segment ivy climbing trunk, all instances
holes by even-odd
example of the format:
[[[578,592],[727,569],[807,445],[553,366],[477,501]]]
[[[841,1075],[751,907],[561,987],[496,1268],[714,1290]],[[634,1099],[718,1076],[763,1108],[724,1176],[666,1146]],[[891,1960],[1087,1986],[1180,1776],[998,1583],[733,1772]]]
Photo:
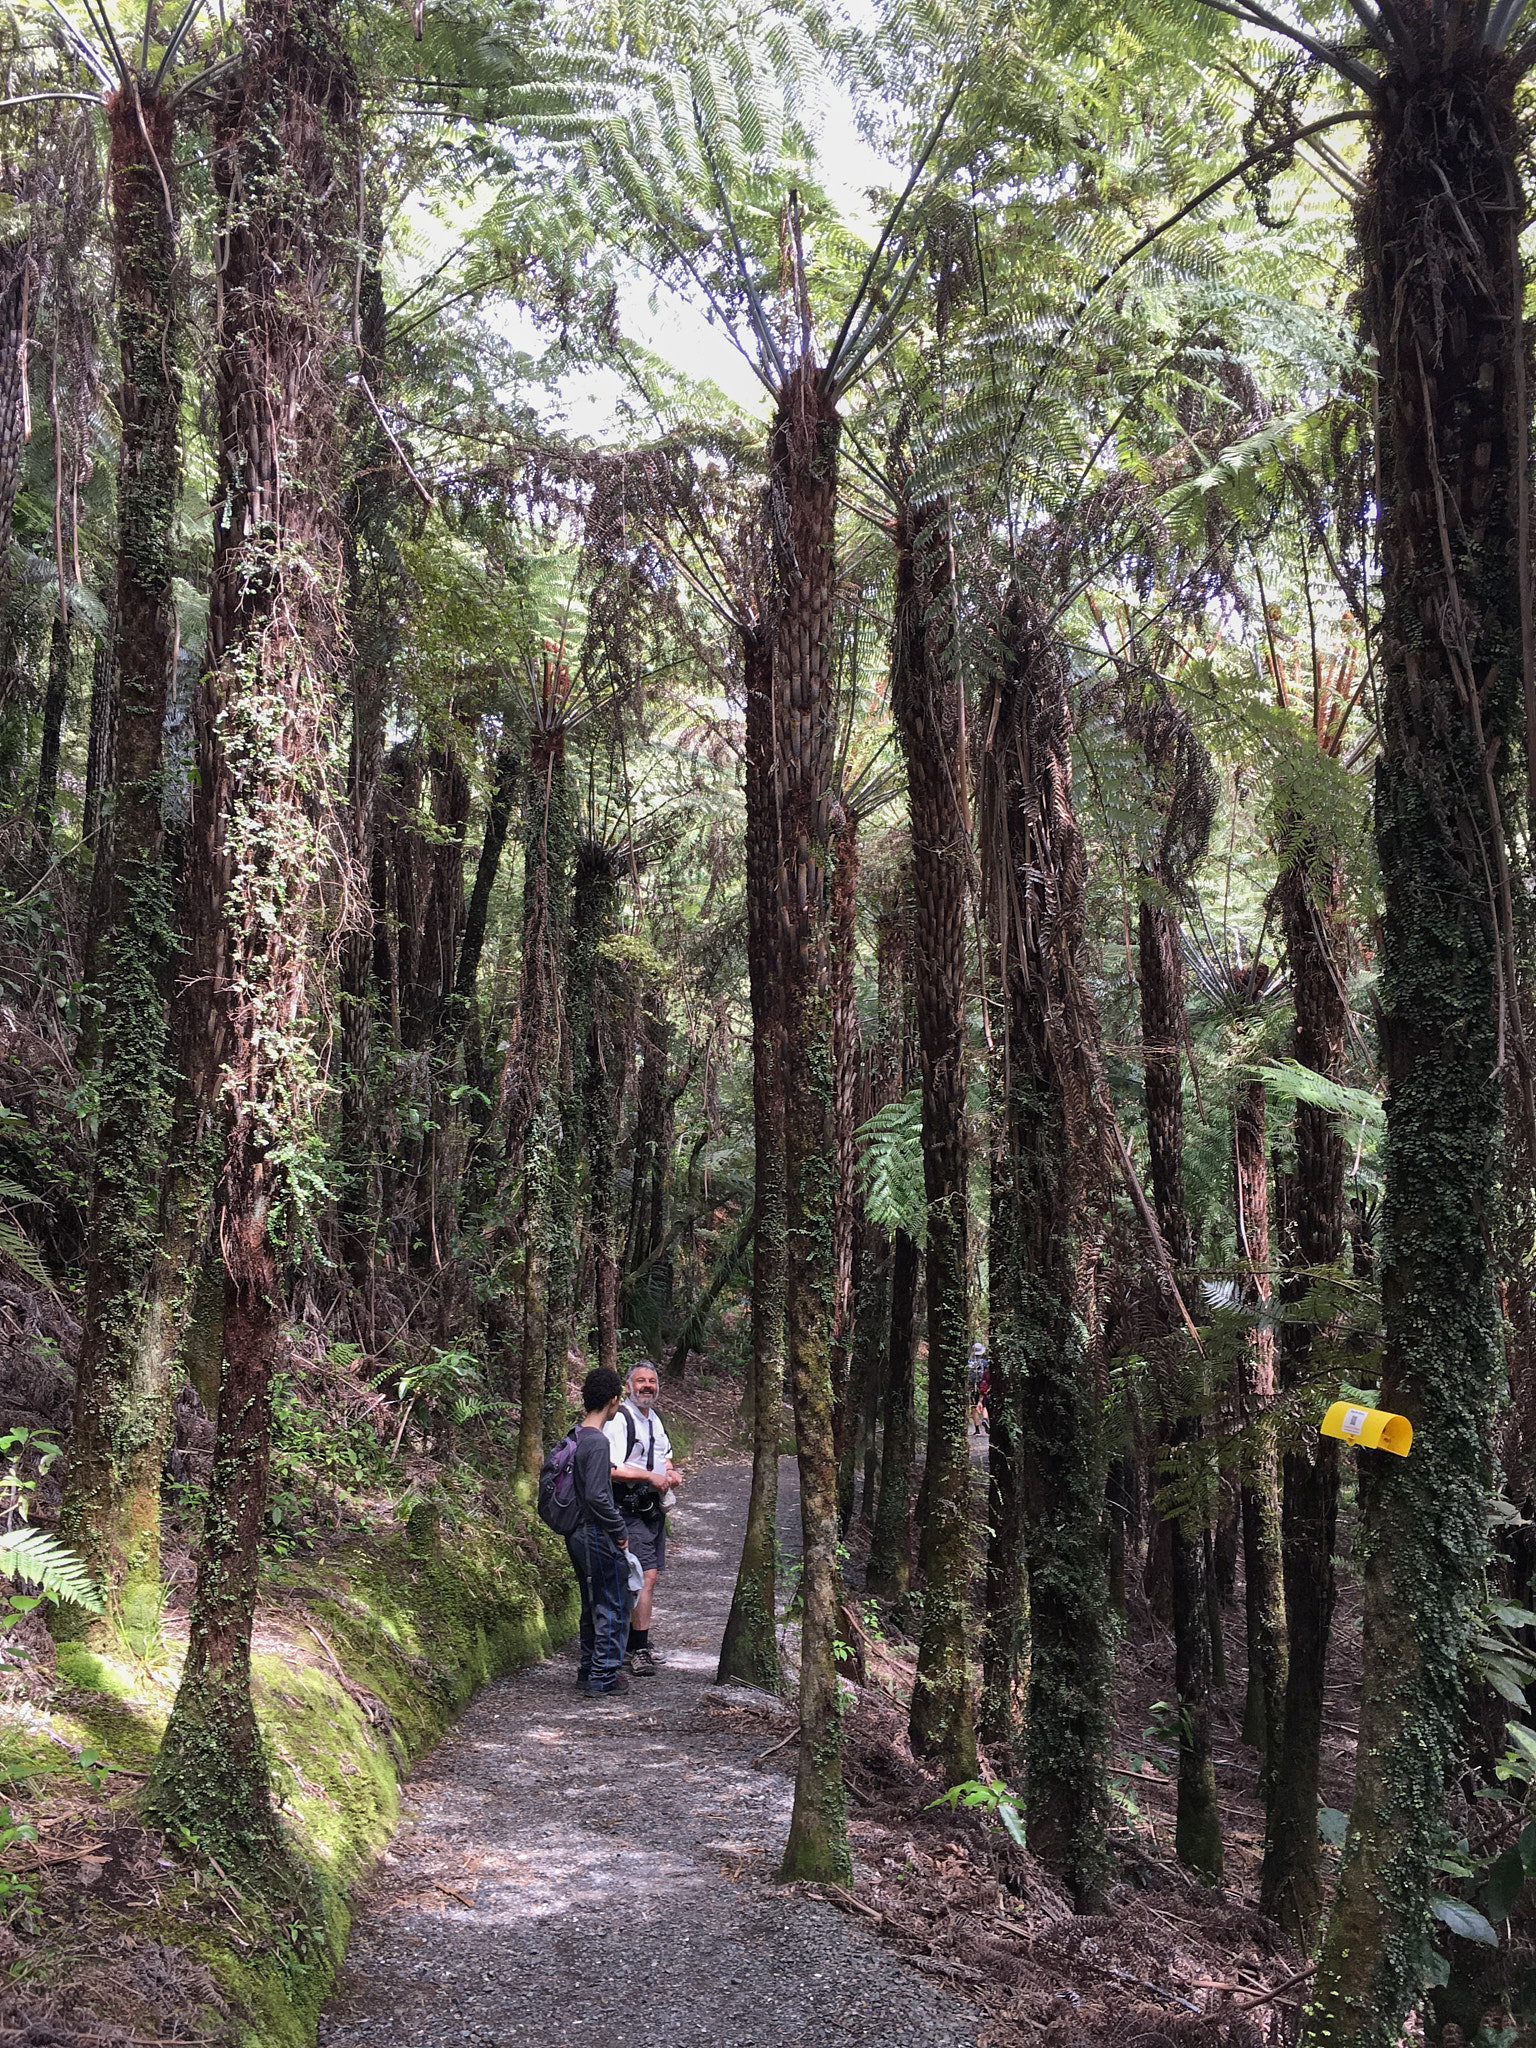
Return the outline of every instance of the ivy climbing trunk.
[[[845,1882],[852,1876],[842,1765],[841,1704],[834,1652],[840,1603],[831,1352],[835,1311],[835,1131],[830,969],[829,871],[837,856],[834,747],[836,738],[833,621],[839,422],[834,402],[824,393],[808,343],[780,391],[769,447],[776,597],[772,673],[778,835],[777,877],[783,1029],[780,1077],[784,1102],[785,1328],[800,1480],[802,1525],[800,1737],[793,1813],[782,1868],[782,1877]]]
[[[313,1147],[319,1088],[312,1019],[320,877],[323,870],[343,562],[338,486],[340,436],[334,317],[355,181],[360,96],[329,0],[254,0],[244,20],[245,60],[214,108],[213,169],[224,252],[217,363],[221,497],[210,611],[209,660],[217,707],[217,813],[223,824],[219,885],[227,960],[217,999],[227,1039],[222,1084],[226,1136],[218,1237],[225,1260],[224,1370],[206,1519],[182,1679],[147,1793],[155,1818],[271,1881],[290,1866],[250,1692],[251,1637],[270,1456],[272,1377],[284,1310],[277,1249],[301,1198],[292,1169]]]
[[[913,1752],[937,1759],[952,1785],[976,1775],[976,1746],[968,1667],[967,1622],[970,1570],[968,1234],[965,1042],[966,922],[970,851],[963,681],[949,626],[950,541],[947,505],[900,502],[896,521],[896,598],[890,695],[906,761],[912,839],[914,922],[912,961],[922,1084],[922,1141],[927,1222],[925,1264],[928,1313],[929,1416],[923,1617],[910,1717]]]
[[[1280,1521],[1279,1462],[1272,1413],[1275,1389],[1275,1341],[1273,1329],[1262,1323],[1251,1330],[1238,1366],[1240,1409],[1245,1438],[1239,1480],[1244,1563],[1248,1676],[1243,1727],[1244,1739],[1263,1752],[1261,1783],[1268,1794],[1279,1755],[1275,1733],[1282,1727],[1287,1655]],[[1247,1265],[1246,1298],[1258,1315],[1267,1315],[1272,1293],[1265,1085],[1261,1079],[1241,1084],[1233,1114],[1233,1147],[1239,1258]]]
[[[1382,748],[1377,767],[1375,829],[1383,886],[1380,1047],[1387,1082],[1386,1191],[1380,1254],[1385,1333],[1380,1405],[1408,1415],[1416,1433],[1411,1457],[1360,1455],[1357,1553],[1363,1588],[1363,1668],[1357,1773],[1346,1849],[1303,2040],[1317,2048],[1388,2048],[1425,1980],[1433,1858],[1440,1850],[1445,1779],[1459,1753],[1468,1608],[1484,1562],[1493,1413],[1503,1380],[1487,1222],[1500,1127],[1499,892],[1503,839],[1498,777],[1521,721],[1522,577],[1529,577],[1529,421],[1519,228],[1523,213],[1513,71],[1506,57],[1476,45],[1481,16],[1413,10],[1404,27],[1415,43],[1411,64],[1393,55],[1376,97],[1373,147],[1358,217],[1365,330],[1377,353],[1377,435],[1383,600],[1380,659]]]
[[[1320,1435],[1313,1442],[1285,1452],[1283,1463],[1282,1550],[1289,1655],[1278,1754],[1271,1779],[1261,1883],[1261,1905],[1301,1948],[1316,1942],[1323,1901],[1317,1822],[1324,1685],[1336,1590],[1334,1556],[1339,1484],[1338,1446]],[[1295,1058],[1334,1082],[1343,1078],[1347,1029],[1345,929],[1340,866],[1301,843],[1275,884],[1296,1006]],[[1309,1290],[1314,1272],[1340,1260],[1344,1241],[1344,1136],[1334,1115],[1320,1105],[1296,1102],[1295,1273],[1283,1283],[1286,1300],[1294,1302]],[[1286,1320],[1280,1328],[1281,1384],[1292,1388],[1307,1379],[1314,1332],[1307,1323]]]
[[[178,190],[173,107],[143,80],[109,101],[111,199],[122,381],[119,391],[118,562],[113,660],[118,688],[115,788],[95,849],[92,999],[99,1008],[99,1103],[85,1267],[85,1299],[73,1427],[60,1527],[108,1595],[109,1619],[140,1642],[158,1622],[161,1603],[159,1506],[163,1459],[171,1420],[170,1377],[178,1317],[165,1289],[150,1285],[160,1241],[159,1202],[172,1098],[167,1043],[178,946],[176,907],[162,811],[162,735],[178,635],[174,591],[174,523],[180,485]]]
[[[1073,809],[1067,671],[1034,606],[1015,590],[1003,620],[1004,661],[985,717],[983,841],[1007,1035],[1007,1127],[1014,1249],[1002,1276],[1008,1297],[993,1305],[993,1344],[1013,1347],[1006,1367],[1023,1505],[1031,1636],[1027,1721],[1027,1828],[1031,1848],[1069,1887],[1079,1911],[1098,1911],[1106,1891],[1111,1615],[1101,1523],[1105,1470],[1101,1415],[1078,1288],[1078,1246],[1086,1224],[1092,1137],[1086,1121],[1095,1089],[1086,1063],[1098,1030],[1083,987],[1086,854]]]
[[[718,1665],[718,1682],[738,1681],[777,1691],[780,1680],[775,1623],[775,1568],[778,1459],[783,1400],[786,1225],[784,1169],[784,1096],[781,1068],[783,1013],[779,965],[778,822],[774,788],[773,635],[755,623],[742,631],[745,714],[746,885],[751,1023],[755,1227],[751,1295],[752,1476],[742,1553]]]

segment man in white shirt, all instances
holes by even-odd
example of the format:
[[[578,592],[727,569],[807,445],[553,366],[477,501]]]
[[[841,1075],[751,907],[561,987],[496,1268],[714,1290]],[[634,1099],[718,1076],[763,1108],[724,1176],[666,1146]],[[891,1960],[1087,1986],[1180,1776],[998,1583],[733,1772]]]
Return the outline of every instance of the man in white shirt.
[[[670,1440],[655,1407],[659,1392],[659,1376],[653,1363],[641,1360],[630,1371],[626,1398],[615,1417],[606,1424],[614,1498],[625,1525],[631,1556],[638,1559],[645,1576],[631,1615],[626,1662],[634,1676],[656,1675],[658,1666],[648,1643],[657,1574],[665,1568],[666,1506],[681,1477],[672,1462]]]

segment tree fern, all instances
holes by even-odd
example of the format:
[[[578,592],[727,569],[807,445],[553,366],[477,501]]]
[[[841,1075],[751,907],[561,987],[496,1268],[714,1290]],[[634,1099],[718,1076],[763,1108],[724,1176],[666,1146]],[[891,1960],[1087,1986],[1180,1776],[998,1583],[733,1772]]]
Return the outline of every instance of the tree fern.
[[[102,1601],[88,1570],[74,1552],[47,1533],[28,1524],[0,1533],[0,1573],[12,1580],[35,1587],[43,1597],[69,1603],[97,1614],[102,1609]]]

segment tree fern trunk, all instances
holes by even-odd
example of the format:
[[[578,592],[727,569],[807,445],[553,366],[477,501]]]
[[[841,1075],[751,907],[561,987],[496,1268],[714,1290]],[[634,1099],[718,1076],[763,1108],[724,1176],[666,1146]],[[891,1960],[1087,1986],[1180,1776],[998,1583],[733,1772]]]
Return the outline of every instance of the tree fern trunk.
[[[925,1269],[928,1305],[929,1450],[924,1551],[928,1575],[910,1721],[913,1751],[939,1759],[950,1784],[975,1777],[976,1755],[967,1646],[971,1517],[968,1424],[968,1209],[965,1074],[966,907],[969,860],[963,682],[946,624],[951,565],[946,507],[899,508],[897,522],[897,600],[892,653],[892,703],[906,759],[912,838],[915,917],[913,956],[917,1024],[922,1063],[922,1125],[927,1224]]]
[[[1179,1763],[1175,1845],[1178,1859],[1215,1882],[1222,1876],[1223,1852],[1211,1746],[1209,1699],[1212,1671],[1203,1517],[1187,1512],[1172,1519],[1170,1527],[1172,1614],[1175,1643],[1175,1678],[1179,1715]],[[1183,1267],[1193,1251],[1184,1194],[1181,1042],[1185,1026],[1185,978],[1177,923],[1168,910],[1143,899],[1138,916],[1141,1019],[1150,1174],[1159,1227],[1172,1258]],[[1163,1423],[1175,1448],[1198,1440],[1198,1416],[1179,1402],[1182,1333],[1172,1331],[1159,1341],[1172,1410]]]
[[[398,481],[382,426],[359,390],[352,405],[349,465],[352,473],[345,534],[351,681],[351,710],[348,773],[348,830],[358,884],[369,891],[369,909],[342,938],[340,950],[341,1098],[338,1128],[340,1250],[349,1274],[371,1308],[374,1261],[379,1223],[379,1137],[370,1074],[376,989],[374,975],[376,909],[372,894],[378,799],[383,766],[385,693],[399,634],[401,565],[393,527],[398,513]],[[358,307],[362,368],[375,395],[386,391],[386,310],[375,222],[362,272]]]
[[[509,1060],[507,1152],[521,1164],[520,1234],[522,1241],[522,1337],[518,1455],[519,1483],[527,1490],[535,1485],[546,1445],[546,1344],[544,1306],[549,1247],[549,1206],[556,1140],[550,1069],[557,1055],[556,977],[564,954],[573,850],[572,801],[563,730],[536,731],[530,751],[525,819],[522,967],[515,1041]]]
[[[834,798],[835,695],[832,636],[838,419],[808,350],[781,390],[770,446],[777,607],[772,680],[775,716],[783,1048],[786,1338],[800,1477],[802,1537],[802,1637],[799,1762],[783,1877],[846,1881],[851,1874],[842,1767],[840,1704],[834,1650],[840,1605],[831,1356],[835,1307],[835,1138],[828,881],[838,848]]]
[[[219,695],[219,782],[228,888],[223,892],[227,977],[219,993],[228,1038],[223,1079],[226,1139],[219,1238],[225,1257],[225,1362],[209,1500],[184,1672],[147,1795],[156,1817],[271,1878],[288,1863],[250,1693],[251,1635],[270,1452],[271,1378],[284,1310],[277,1247],[296,1198],[284,1155],[312,1145],[317,1087],[310,1020],[336,649],[336,600],[343,580],[337,491],[339,440],[332,312],[354,178],[359,96],[334,15],[327,5],[255,0],[244,23],[248,57],[214,115],[214,173],[225,239],[218,370],[222,504],[210,618],[210,658]]]
[[[1007,1277],[1012,1296],[993,1310],[993,1336],[1013,1398],[1008,1422],[1018,1450],[1029,1586],[1031,1643],[1028,1703],[1028,1834],[1034,1852],[1067,1882],[1080,1911],[1098,1910],[1107,1878],[1106,1826],[1111,1624],[1101,1523],[1105,1487],[1102,1424],[1077,1289],[1077,1249],[1086,1211],[1088,1093],[1081,1036],[1097,1022],[1079,1014],[1087,858],[1072,808],[1070,732],[1065,669],[1032,607],[1016,592],[1005,622],[1007,661],[986,720],[987,817],[992,907],[1006,1001],[1009,1149],[1016,1249]]]
[[[743,1548],[719,1660],[718,1681],[737,1680],[777,1691],[780,1678],[775,1627],[775,1570],[778,1461],[783,1399],[786,1226],[784,1183],[784,1095],[781,1068],[783,1019],[779,953],[778,824],[774,785],[773,638],[755,626],[743,632],[746,780],[746,888],[748,919],[748,969],[751,1010],[755,1212],[751,1312],[752,1478]]]
[[[1252,1330],[1239,1365],[1239,1395],[1245,1440],[1239,1489],[1244,1558],[1248,1673],[1243,1738],[1263,1752],[1262,1783],[1267,1792],[1273,1781],[1286,1680],[1286,1634],[1281,1548],[1278,1456],[1271,1412],[1275,1387],[1275,1342],[1273,1329],[1261,1327]],[[1253,1080],[1240,1088],[1233,1119],[1234,1172],[1240,1257],[1248,1264],[1247,1300],[1262,1313],[1272,1297],[1265,1083]]]
[[[1334,2048],[1387,2048],[1420,1988],[1446,1775],[1459,1754],[1467,1609],[1484,1562],[1493,1413],[1502,1377],[1486,1218],[1500,1127],[1497,939],[1489,876],[1502,858],[1497,775],[1521,720],[1521,579],[1531,573],[1522,512],[1530,421],[1518,232],[1523,215],[1513,83],[1506,58],[1456,41],[1440,51],[1436,16],[1409,17],[1421,47],[1414,79],[1394,60],[1378,96],[1375,141],[1359,218],[1366,329],[1378,352],[1378,498],[1383,526],[1382,751],[1377,768],[1376,835],[1383,885],[1381,1048],[1388,1086],[1381,1268],[1386,1335],[1380,1404],[1410,1417],[1416,1433],[1411,1457],[1359,1457],[1364,1644],[1359,1757],[1347,1844],[1305,2039]]]
[[[833,1055],[833,1118],[835,1157],[833,1256],[834,1312],[832,1350],[834,1437],[838,1460],[840,1503],[845,1454],[855,1430],[850,1394],[856,1309],[855,1253],[861,1206],[854,1153],[855,1111],[859,1061],[859,1041],[855,989],[857,942],[856,914],[860,869],[857,816],[845,809],[831,885],[831,999]],[[840,1506],[840,1528],[847,1525]]]
[[[618,888],[613,853],[602,843],[588,840],[577,849],[572,905],[564,967],[561,1031],[559,1130],[555,1184],[552,1191],[546,1344],[547,1405],[563,1408],[570,1371],[569,1358],[578,1335],[579,1292],[576,1235],[577,1182],[587,1140],[586,1122],[597,950],[617,922]]]
[[[149,1280],[160,1242],[158,1203],[171,1104],[167,1048],[172,984],[179,952],[173,885],[162,817],[162,736],[177,635],[174,590],[174,524],[181,480],[177,178],[173,111],[144,84],[110,105],[112,209],[120,354],[119,543],[113,662],[118,686],[117,766],[109,829],[98,840],[92,896],[102,913],[93,935],[93,996],[101,1011],[99,1105],[86,1258],[86,1301],[61,1531],[87,1561],[131,1638],[157,1623],[160,1608],[159,1507],[163,1457],[170,1421],[171,1323],[149,1312]]]
[[[1289,1652],[1282,1727],[1269,1800],[1260,1902],[1300,1947],[1308,1948],[1316,1941],[1323,1900],[1317,1825],[1324,1681],[1335,1598],[1334,1550],[1339,1484],[1338,1445],[1320,1436],[1313,1444],[1286,1452],[1283,1463],[1282,1550]],[[1282,871],[1276,886],[1296,1006],[1296,1059],[1334,1081],[1343,1076],[1347,1021],[1342,878],[1336,861],[1309,861],[1303,846]],[[1332,1114],[1317,1105],[1296,1103],[1296,1275],[1284,1288],[1292,1301],[1307,1291],[1311,1270],[1337,1262],[1344,1244],[1344,1136]],[[1280,1364],[1283,1384],[1299,1385],[1308,1375],[1313,1331],[1303,1323],[1282,1324]]]

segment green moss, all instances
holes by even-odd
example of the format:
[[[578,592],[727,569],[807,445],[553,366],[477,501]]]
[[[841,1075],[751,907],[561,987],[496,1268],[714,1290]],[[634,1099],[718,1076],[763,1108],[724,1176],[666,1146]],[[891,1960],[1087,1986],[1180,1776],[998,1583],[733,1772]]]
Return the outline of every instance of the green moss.
[[[235,2014],[243,2048],[313,2048],[320,2013],[347,1945],[352,1890],[385,1845],[398,1819],[400,1771],[434,1743],[484,1684],[549,1654],[577,1626],[578,1596],[562,1547],[535,1523],[519,1519],[506,1529],[472,1524],[425,1553],[401,1533],[282,1571],[276,1614],[300,1654],[257,1653],[253,1658],[252,1692],[292,1865],[274,1894],[242,1893],[239,1931],[226,1915],[209,1920],[193,1885],[166,1887],[160,1911],[135,1919],[135,1930],[192,1952],[206,1965]],[[124,1703],[134,1675],[76,1643],[59,1649],[59,1671],[78,1691],[68,1716],[54,1716],[54,1729],[75,1747],[88,1740],[112,1763],[142,1771],[154,1760],[164,1728],[164,1707]],[[14,1779],[58,1756],[56,1743],[30,1744],[19,1736],[0,1741],[0,1771]]]
[[[105,1658],[78,1641],[60,1645],[57,1654],[57,1666],[61,1679],[81,1689],[126,1698],[130,1688],[129,1680]]]

